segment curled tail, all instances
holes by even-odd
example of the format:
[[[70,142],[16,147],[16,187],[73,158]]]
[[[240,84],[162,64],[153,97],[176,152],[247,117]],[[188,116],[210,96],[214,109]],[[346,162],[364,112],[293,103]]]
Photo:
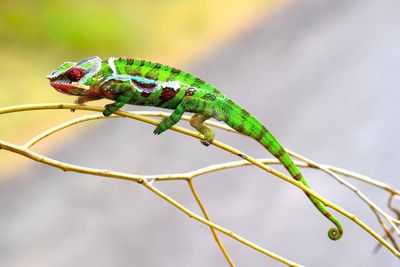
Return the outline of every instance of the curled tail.
[[[275,137],[267,130],[265,126],[254,117],[242,108],[230,101],[229,116],[224,119],[225,123],[237,131],[254,139],[267,149],[271,154],[277,158],[295,180],[299,181],[306,187],[310,188],[307,182],[300,172],[299,170],[283,147]],[[313,196],[306,193],[307,196],[320,212],[334,224],[337,228],[331,228],[328,232],[329,239],[336,240],[340,239],[343,233],[343,229],[342,226],[335,216],[329,213],[325,205]]]

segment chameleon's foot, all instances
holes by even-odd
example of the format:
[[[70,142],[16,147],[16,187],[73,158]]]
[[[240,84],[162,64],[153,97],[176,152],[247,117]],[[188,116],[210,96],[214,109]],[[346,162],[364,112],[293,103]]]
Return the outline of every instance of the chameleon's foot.
[[[210,117],[200,114],[196,114],[191,118],[190,122],[191,126],[198,130],[200,133],[204,135],[204,139],[200,140],[201,144],[206,145],[204,146],[209,146],[212,142],[214,140],[215,134],[213,130],[211,128],[204,124],[204,121],[208,119]]]
[[[162,133],[172,127],[176,122],[169,117],[165,117],[159,124],[155,129],[153,132],[156,135],[158,135]]]
[[[111,111],[105,110],[103,111],[103,115],[107,117],[111,115],[113,113]]]
[[[154,129],[153,134],[158,135],[165,131],[166,130],[163,125],[162,120],[159,125]]]
[[[77,110],[75,108],[71,108],[70,110],[71,112],[75,112]],[[77,103],[73,103],[76,104],[83,105],[85,104]]]
[[[72,103],[76,104],[81,105],[84,103],[80,103],[79,98],[77,99]],[[70,110],[71,112],[75,112],[77,110],[75,108],[71,108]]]
[[[105,107],[104,112],[103,110],[103,115],[107,117],[111,115],[113,112],[118,110],[118,106],[117,108],[114,104],[107,104]]]
[[[153,134],[158,135],[162,133],[167,130],[162,123],[162,121],[155,129],[153,132]]]
[[[212,140],[202,139],[204,140],[200,140],[200,143],[205,146],[207,146],[207,147],[211,144]]]
[[[165,132],[158,127],[156,127],[156,128],[153,132],[154,135],[158,135],[162,133],[163,132]]]
[[[80,105],[85,105],[84,103],[88,101],[90,101],[90,99],[86,96],[80,96],[72,103]],[[73,108],[69,110],[72,112],[75,112],[76,109]]]
[[[110,111],[109,109],[109,105],[106,105],[105,108],[104,112],[103,110],[103,115],[107,117],[111,115],[112,113],[111,109]]]
[[[204,139],[200,140],[200,143],[208,147],[213,141],[215,136],[213,131],[206,131],[204,134]]]

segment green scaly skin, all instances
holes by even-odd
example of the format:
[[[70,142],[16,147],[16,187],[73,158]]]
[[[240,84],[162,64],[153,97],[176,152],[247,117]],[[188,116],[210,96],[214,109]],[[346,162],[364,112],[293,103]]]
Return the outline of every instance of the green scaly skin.
[[[211,85],[193,75],[169,66],[137,59],[119,58],[111,58],[102,61],[99,57],[90,57],[78,63],[66,62],[47,76],[52,86],[58,91],[66,94],[79,96],[75,103],[84,104],[85,102],[105,98],[115,101],[105,106],[104,115],[108,116],[128,104],[160,107],[174,110],[169,117],[163,119],[153,132],[158,135],[167,130],[179,121],[185,112],[195,113],[189,123],[204,136],[203,144],[208,145],[214,140],[214,131],[203,123],[211,117],[224,122],[235,130],[256,140],[280,161],[294,179],[309,187],[307,182],[280,143],[266,128],[262,123]],[[311,201],[323,215],[329,219],[336,227],[329,230],[328,235],[331,240],[338,240],[343,235],[343,229],[339,221],[329,213],[323,203],[311,195],[307,195]]]

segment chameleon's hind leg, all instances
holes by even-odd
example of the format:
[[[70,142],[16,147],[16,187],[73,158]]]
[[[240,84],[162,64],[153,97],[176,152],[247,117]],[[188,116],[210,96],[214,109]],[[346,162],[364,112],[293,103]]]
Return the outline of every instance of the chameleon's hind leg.
[[[117,98],[115,102],[111,104],[107,104],[103,113],[104,116],[109,116],[114,112],[118,110],[126,104],[132,99],[133,95],[133,90],[126,90],[126,91],[120,94]]]
[[[172,114],[168,117],[164,118],[159,124],[154,131],[154,134],[160,134],[170,128],[180,120],[184,112],[192,112],[196,113],[192,118],[190,122],[192,126],[205,136],[205,140],[200,141],[207,146],[212,142],[214,138],[214,131],[210,128],[203,124],[203,122],[211,117],[214,111],[210,107],[212,106],[210,101],[201,98],[186,96],[181,102],[175,109]]]
[[[200,141],[203,145],[208,146],[209,146],[212,141],[214,140],[215,134],[213,129],[204,124],[204,120],[205,121],[211,117],[200,114],[196,114],[194,115],[193,115],[190,121],[191,126],[195,128],[197,130],[202,134],[203,134],[205,138],[204,139]]]

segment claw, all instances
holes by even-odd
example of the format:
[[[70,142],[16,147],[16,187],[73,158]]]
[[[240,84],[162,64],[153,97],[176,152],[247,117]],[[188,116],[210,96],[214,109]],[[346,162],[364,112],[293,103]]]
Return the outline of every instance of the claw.
[[[205,146],[207,147],[211,144],[210,143],[209,141],[201,140],[200,143]]]
[[[153,132],[153,134],[158,135],[162,133],[163,131],[158,127],[157,126]]]
[[[111,112],[110,111],[106,109],[106,110],[103,111],[103,115],[107,117],[108,116],[109,116],[113,113]]]
[[[206,139],[202,139],[204,140],[200,140],[200,142],[202,145],[207,146],[207,147],[211,144],[212,140]]]

